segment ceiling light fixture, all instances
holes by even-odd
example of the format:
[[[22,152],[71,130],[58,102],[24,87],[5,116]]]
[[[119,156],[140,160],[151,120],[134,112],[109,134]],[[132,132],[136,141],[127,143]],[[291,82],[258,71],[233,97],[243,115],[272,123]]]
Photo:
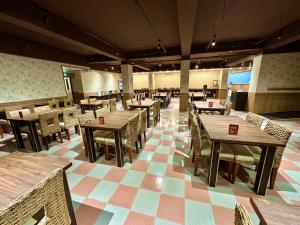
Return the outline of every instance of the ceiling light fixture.
[[[216,39],[215,41],[216,35],[214,33],[213,39],[211,43],[211,47],[212,45],[214,47],[216,44]]]
[[[159,67],[163,66],[161,65],[163,64],[159,63]]]
[[[114,66],[112,66],[111,69],[114,70]]]
[[[278,40],[281,40],[282,38],[282,33],[283,33],[281,28],[277,37]]]
[[[117,47],[116,52],[117,57],[120,53],[119,52],[119,48],[118,49]]]
[[[198,69],[199,67],[199,65],[197,63],[195,66],[195,69]]]

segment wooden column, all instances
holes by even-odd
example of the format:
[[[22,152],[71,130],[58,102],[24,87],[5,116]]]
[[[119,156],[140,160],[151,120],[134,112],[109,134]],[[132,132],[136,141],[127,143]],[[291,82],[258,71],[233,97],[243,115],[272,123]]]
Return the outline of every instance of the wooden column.
[[[187,112],[188,108],[188,100],[189,78],[190,64],[190,60],[182,60],[181,63],[180,82],[180,106],[179,108],[180,112]]]
[[[227,90],[228,86],[227,83],[228,79],[228,75],[229,69],[224,69],[221,71],[220,78],[220,82],[219,86],[218,95],[216,97],[220,99],[225,99],[227,96]]]
[[[148,74],[149,88],[149,98],[152,98],[153,91],[154,89],[154,76],[153,72],[149,72]]]
[[[122,78],[123,88],[123,105],[124,109],[128,109],[127,108],[126,100],[133,98],[134,98],[133,83],[133,69],[132,65],[128,64],[122,64],[121,67]]]

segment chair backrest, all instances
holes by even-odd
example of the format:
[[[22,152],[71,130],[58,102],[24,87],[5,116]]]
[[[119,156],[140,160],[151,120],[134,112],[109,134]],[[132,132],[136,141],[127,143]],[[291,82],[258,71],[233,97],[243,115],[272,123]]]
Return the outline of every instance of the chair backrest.
[[[227,100],[225,99],[220,99],[219,104],[225,106],[225,104]]]
[[[52,111],[39,113],[39,121],[40,125],[41,133],[43,137],[56,133],[61,131],[60,125],[59,123],[58,112],[55,110]]]
[[[102,106],[105,107],[109,108],[110,110],[110,100],[103,100],[102,102]]]
[[[264,130],[265,132],[274,137],[284,142],[285,143],[287,143],[292,133],[292,131],[272,121],[268,121],[268,122]],[[280,166],[281,161],[283,153],[285,148],[281,147],[277,147],[276,149],[275,156],[273,162],[273,168],[279,168]]]
[[[23,109],[11,111],[6,112],[8,113],[8,117],[6,118],[20,118],[20,116],[19,112],[22,112],[23,116],[25,116],[31,114],[30,110],[28,107],[27,109]]]
[[[90,102],[94,102],[97,101],[97,98],[90,98]]]
[[[50,100],[52,101],[48,101],[48,104],[51,109],[59,108],[59,100]]]
[[[110,111],[112,112],[117,110],[116,105],[116,98],[112,98],[110,101]]]
[[[235,209],[235,217],[234,224],[237,225],[253,225],[253,223],[252,223],[248,213],[246,209],[239,203],[237,203]]]
[[[7,118],[9,118],[9,113],[7,112],[11,111],[20,110],[22,109],[22,105],[18,105],[14,106],[5,107],[4,111],[5,110],[6,119]]]
[[[247,121],[252,124],[255,125],[255,126],[260,128],[263,122],[264,118],[264,117],[261,116],[254,113],[249,112],[246,117],[246,121]]]
[[[63,117],[65,128],[68,128],[66,129],[79,125],[78,117],[76,116],[75,115],[77,111],[77,110],[76,106],[72,107],[69,107],[64,109],[63,113]]]
[[[88,103],[88,99],[82,99],[81,101],[80,99],[80,104],[87,104]]]
[[[141,134],[146,130],[147,124],[147,111],[148,110],[144,109],[140,111],[139,116],[139,121],[138,128],[139,134]]]
[[[192,118],[191,127],[191,135],[193,139],[193,149],[195,156],[196,157],[200,157],[201,151],[201,136],[200,129],[197,120],[197,118],[195,117]]]
[[[127,127],[127,145],[129,146],[133,146],[133,145],[138,139],[138,126],[139,118],[139,114],[130,118]]]
[[[74,104],[72,100],[68,98],[64,98],[64,105],[65,109],[67,107],[72,107]]]
[[[104,107],[96,110],[96,115],[97,117],[104,116],[110,113],[110,111],[108,107]]]
[[[46,106],[42,106],[36,107],[34,108],[34,112],[38,113],[42,112],[46,112],[51,110],[49,106],[50,105],[44,105]]]
[[[44,215],[45,215],[39,223],[40,224],[55,225],[55,224],[66,225],[70,225],[71,221],[65,196],[64,188],[63,173],[62,169],[58,169],[48,174],[43,180],[42,180],[30,190],[15,200],[10,204],[1,209],[0,214],[0,224],[4,225],[8,225],[12,224],[17,225],[21,225],[25,224],[31,218],[43,207],[45,211]]]
[[[84,114],[78,115],[77,114],[78,121],[79,119],[79,124],[82,125],[86,123],[88,121],[96,120],[95,119],[94,114],[93,112],[89,112]]]
[[[232,108],[232,103],[230,102],[226,102],[225,105],[226,108],[224,114],[225,116],[229,116]]]

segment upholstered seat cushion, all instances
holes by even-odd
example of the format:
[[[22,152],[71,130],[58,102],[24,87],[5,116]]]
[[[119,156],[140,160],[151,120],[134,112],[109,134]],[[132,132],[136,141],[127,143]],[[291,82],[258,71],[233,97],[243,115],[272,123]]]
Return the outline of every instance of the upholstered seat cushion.
[[[110,137],[112,135],[113,137],[113,133],[111,131],[97,130],[93,132],[94,141],[98,143],[103,143],[104,145],[105,141],[105,138]]]
[[[221,143],[220,147],[220,151],[219,158],[220,160],[233,161],[234,159],[234,155],[228,144],[222,143]],[[211,142],[207,139],[202,139],[201,154],[201,156],[210,157],[211,153]]]
[[[249,164],[254,165],[258,164],[258,163],[260,159],[260,155],[261,151],[260,147],[256,146],[241,145],[235,144],[229,144],[229,146],[233,152],[235,161],[242,164]]]

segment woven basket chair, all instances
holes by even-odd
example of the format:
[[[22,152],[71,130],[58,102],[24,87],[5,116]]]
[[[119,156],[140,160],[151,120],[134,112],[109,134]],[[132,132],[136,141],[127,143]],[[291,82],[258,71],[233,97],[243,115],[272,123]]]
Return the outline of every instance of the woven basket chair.
[[[74,105],[73,100],[72,100],[68,98],[64,98],[64,106],[65,108],[70,107],[72,107]]]
[[[261,116],[254,113],[249,112],[246,117],[246,121],[247,121],[252,124],[259,128],[260,128],[263,122],[264,118],[264,117]]]
[[[35,113],[37,113],[46,112],[51,110],[49,105],[44,105],[46,106],[42,106],[36,107],[33,109]]]
[[[79,122],[77,117],[75,114],[77,113],[77,109],[75,105],[74,107],[69,107],[64,109],[63,114],[63,122],[60,123],[61,128],[66,134],[68,140],[70,140],[70,133],[69,129],[73,127],[75,128],[75,132],[80,135]]]
[[[47,150],[49,150],[47,137],[50,135],[54,136],[57,132],[58,133],[61,143],[63,143],[60,125],[58,116],[58,112],[56,110],[52,110],[54,111],[44,112],[39,114],[39,121],[40,131],[42,138]]]
[[[146,144],[146,136],[147,120],[147,111],[148,110],[144,109],[140,111],[139,118],[138,129],[138,133],[141,149],[142,147],[142,135],[144,135],[144,140]]]
[[[136,150],[138,153],[138,147],[137,143],[138,139],[138,129],[139,115],[137,115],[130,118],[128,124],[126,128],[126,130],[122,130],[122,145],[126,148],[128,149],[128,153],[130,161],[131,164],[132,162],[132,147],[135,143]],[[108,146],[113,146],[115,145],[115,141],[114,134],[110,134],[110,135],[104,137],[102,136],[98,136],[98,135],[94,133],[94,141],[99,144],[104,144],[105,146],[105,153],[108,158],[108,150],[109,152]]]
[[[191,114],[193,110],[192,102],[189,100],[188,103],[188,127],[191,128]]]
[[[232,103],[230,102],[226,102],[225,105],[226,108],[224,114],[225,116],[229,116],[232,108]]]
[[[112,98],[110,101],[110,111],[112,112],[117,110],[116,105],[116,98]]]
[[[195,168],[194,173],[195,177],[197,175],[197,171],[200,160],[202,157],[205,158],[209,159],[211,155],[211,144],[209,140],[210,139],[203,139],[201,138],[200,129],[197,121],[196,118],[193,118],[192,121],[193,136],[192,135],[193,141],[193,156],[192,158],[195,163]],[[230,180],[230,178],[234,159],[234,155],[233,153],[227,144],[223,143],[221,143],[220,147],[219,160],[227,161],[228,163],[228,176]]]
[[[237,203],[235,209],[235,217],[234,224],[237,225],[253,225],[253,224],[246,209],[239,203]]]
[[[50,109],[55,109],[59,108],[59,100],[50,100],[52,101],[48,101],[48,106],[49,104]]]
[[[225,106],[225,104],[227,100],[225,99],[220,99],[219,104]]]
[[[109,108],[106,106],[102,108],[96,110],[96,114],[97,118],[101,116],[104,116],[109,114],[110,112]]]
[[[61,169],[57,169],[48,175],[39,183],[30,190],[6,206],[0,209],[0,225],[23,225],[43,207],[46,214],[38,224],[41,225],[70,225],[71,222],[65,197],[63,178],[63,172]]]
[[[9,113],[7,112],[11,111],[20,110],[22,109],[22,105],[18,105],[14,106],[6,107],[4,108],[5,112],[6,118],[9,118]]]
[[[109,110],[110,112],[110,100],[103,100],[102,103],[102,107],[107,107]]]
[[[261,149],[257,146],[237,145],[229,145],[233,151],[235,155],[235,159],[234,170],[232,178],[232,184],[234,182],[239,170],[240,164],[244,164],[253,165],[257,166],[259,162],[261,153]],[[264,131],[270,135],[286,143],[288,142],[289,138],[292,133],[292,131],[272,121],[268,121]],[[281,147],[277,147],[276,149],[270,177],[270,189],[273,189],[275,182],[277,174],[282,158],[283,153],[285,148]]]

